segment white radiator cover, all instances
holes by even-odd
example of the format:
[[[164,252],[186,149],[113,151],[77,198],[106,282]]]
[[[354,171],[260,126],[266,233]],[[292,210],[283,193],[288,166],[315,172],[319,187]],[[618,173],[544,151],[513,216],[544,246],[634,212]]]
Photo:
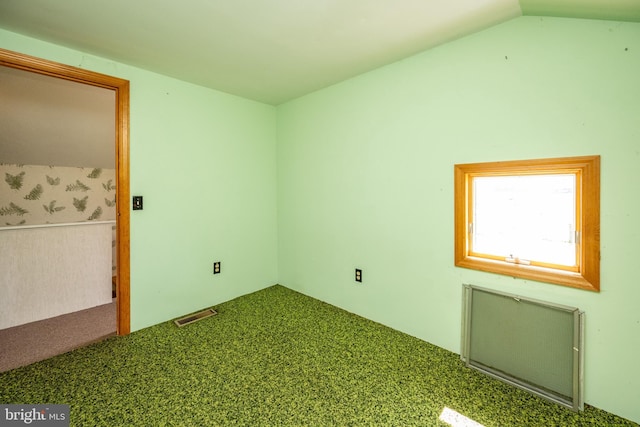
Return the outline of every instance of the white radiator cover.
[[[577,411],[583,409],[583,345],[584,313],[576,308],[536,300],[469,285],[463,285],[463,315],[461,357],[468,367],[476,369],[491,376]]]

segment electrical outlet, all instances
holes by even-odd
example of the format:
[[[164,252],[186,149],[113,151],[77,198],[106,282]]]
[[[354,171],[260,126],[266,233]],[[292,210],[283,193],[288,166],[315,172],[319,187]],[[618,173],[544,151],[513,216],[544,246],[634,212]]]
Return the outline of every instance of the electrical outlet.
[[[221,262],[219,261],[215,262],[214,261],[213,268],[213,274],[219,274],[221,271]]]
[[[355,269],[355,281],[358,282],[362,282],[362,270],[360,269]]]

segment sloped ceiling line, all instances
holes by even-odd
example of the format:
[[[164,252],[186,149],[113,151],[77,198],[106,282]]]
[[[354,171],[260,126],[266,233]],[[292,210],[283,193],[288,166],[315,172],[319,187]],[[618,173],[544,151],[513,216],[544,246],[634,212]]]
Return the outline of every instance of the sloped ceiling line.
[[[0,4],[0,28],[126,64],[160,73],[207,87],[269,104],[276,105],[409,56],[432,47],[525,14],[640,21],[640,0],[427,0],[417,1],[325,0],[321,1],[279,0],[260,2],[253,0],[187,0],[179,2],[164,0],[98,0],[90,2],[83,0],[3,0]]]

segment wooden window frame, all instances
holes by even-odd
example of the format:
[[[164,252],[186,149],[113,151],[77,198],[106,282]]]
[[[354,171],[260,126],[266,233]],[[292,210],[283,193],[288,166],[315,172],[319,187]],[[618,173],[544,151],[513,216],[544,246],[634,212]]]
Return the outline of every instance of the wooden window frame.
[[[454,165],[454,194],[455,266],[571,287],[597,292],[600,290],[600,156],[582,156],[558,158],[463,164]],[[577,222],[576,226],[580,236],[577,271],[572,271],[550,267],[521,264],[486,257],[474,256],[470,254],[469,216],[471,200],[471,183],[474,176],[492,176],[539,175],[553,173],[571,173],[577,176],[576,196],[578,200]]]

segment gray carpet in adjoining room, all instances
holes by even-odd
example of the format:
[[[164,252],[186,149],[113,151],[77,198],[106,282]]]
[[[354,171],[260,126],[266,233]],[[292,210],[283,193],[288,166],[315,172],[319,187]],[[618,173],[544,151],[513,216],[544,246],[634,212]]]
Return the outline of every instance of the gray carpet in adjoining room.
[[[116,330],[116,302],[107,304],[51,318],[0,330],[0,372],[2,372],[49,358],[67,352],[103,339],[114,334]]]

